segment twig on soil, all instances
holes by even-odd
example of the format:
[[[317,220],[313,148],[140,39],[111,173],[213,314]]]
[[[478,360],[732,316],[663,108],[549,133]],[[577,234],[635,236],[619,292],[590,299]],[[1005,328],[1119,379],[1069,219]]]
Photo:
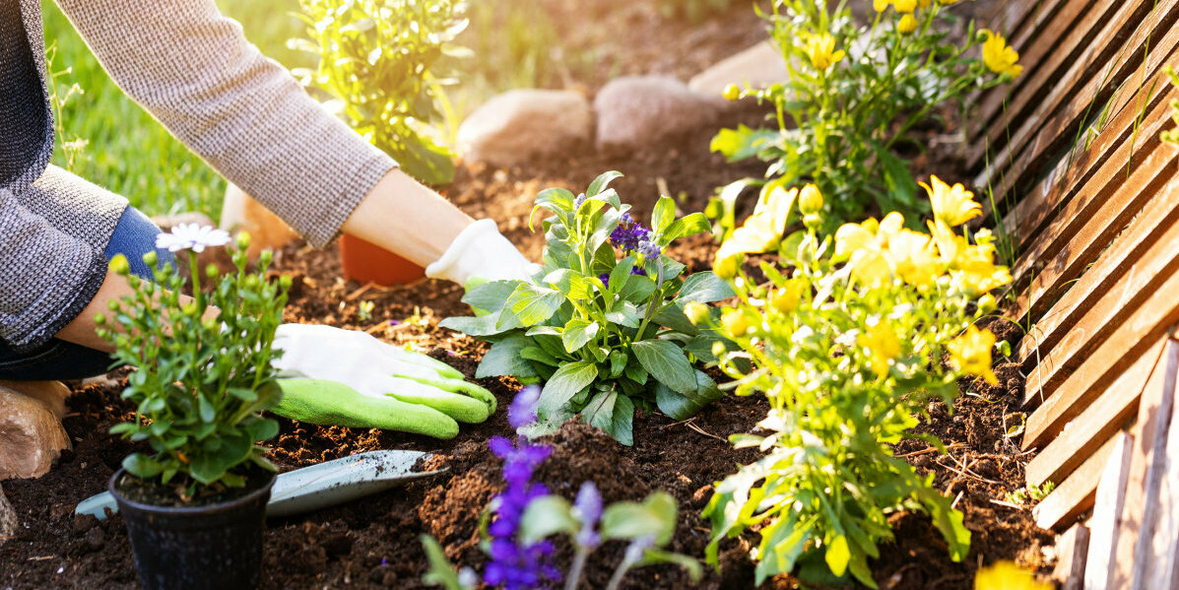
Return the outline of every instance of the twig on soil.
[[[963,496],[964,495],[964,491],[960,491],[955,498],[951,505],[951,509],[955,509],[957,505]]]
[[[58,557],[55,555],[49,555],[45,556],[36,556],[27,558],[27,561],[44,561],[54,559]]]
[[[375,286],[377,285],[372,282],[368,282],[344,297],[344,300],[349,302],[353,301]]]
[[[993,499],[989,499],[990,502],[997,505],[1021,511],[1022,507],[1013,503],[1008,502],[1000,500]]]
[[[928,448],[897,456],[897,458],[906,458],[938,451],[937,447],[930,446]],[[952,450],[954,450],[966,446],[962,443],[954,443],[946,448],[947,453]]]
[[[723,442],[727,442],[726,439],[710,433],[704,430],[694,423],[697,418],[693,417],[686,420],[675,422],[664,426],[660,428],[661,430],[677,426],[684,425],[698,433],[703,435]]]

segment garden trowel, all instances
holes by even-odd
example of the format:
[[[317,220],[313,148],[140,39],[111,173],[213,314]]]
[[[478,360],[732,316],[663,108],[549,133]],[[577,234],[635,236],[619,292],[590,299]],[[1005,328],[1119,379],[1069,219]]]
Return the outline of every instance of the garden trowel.
[[[429,458],[431,454],[417,451],[395,450],[383,450],[361,453],[280,474],[275,479],[267,509],[267,517],[283,517],[312,511],[346,502],[389,489],[405,482],[442,473],[447,469],[422,472],[412,472],[413,467],[420,459]],[[101,520],[106,518],[106,508],[112,513],[118,512],[118,506],[109,491],[88,498],[77,505],[74,513],[92,515]]]

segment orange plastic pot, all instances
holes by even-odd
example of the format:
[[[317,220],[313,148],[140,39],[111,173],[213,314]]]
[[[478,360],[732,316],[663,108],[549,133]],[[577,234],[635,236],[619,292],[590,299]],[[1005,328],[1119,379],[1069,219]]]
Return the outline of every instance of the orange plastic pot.
[[[370,282],[385,286],[409,283],[425,277],[424,268],[402,257],[364,240],[348,235],[343,235],[339,242],[342,267],[344,278],[365,284]]]

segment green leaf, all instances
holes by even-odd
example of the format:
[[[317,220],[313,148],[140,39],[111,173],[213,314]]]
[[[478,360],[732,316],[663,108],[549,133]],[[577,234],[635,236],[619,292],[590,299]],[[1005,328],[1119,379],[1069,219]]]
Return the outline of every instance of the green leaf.
[[[656,339],[636,342],[632,344],[632,349],[639,363],[653,376],[659,381],[676,392],[685,393],[697,389],[697,383],[694,370],[678,346],[670,342]]]
[[[212,405],[205,396],[198,393],[196,397],[198,402],[199,414],[202,421],[208,423],[212,423],[216,417],[216,412]]]
[[[690,581],[694,584],[699,582],[703,575],[703,567],[698,559],[682,554],[655,549],[647,549],[644,553],[643,559],[637,565],[641,566],[661,564],[669,564],[679,566],[686,571],[689,576]]]
[[[614,390],[598,393],[585,407],[582,411],[583,419],[593,426],[602,430],[622,444],[628,446],[633,446],[633,422],[634,406],[630,399]]]
[[[838,535],[833,540],[826,548],[825,556],[825,560],[832,573],[837,576],[842,576],[846,573],[850,558],[850,553],[847,538],[843,535]]]
[[[620,172],[614,171],[608,171],[601,174],[592,181],[586,192],[587,197],[594,197],[599,195],[613,180],[624,176]]]
[[[675,527],[678,507],[674,498],[666,492],[656,491],[649,495],[642,503],[630,502],[618,502],[610,505],[603,512],[601,520],[601,532],[604,539],[620,539],[631,540],[651,535],[655,535],[657,547],[665,545],[671,540]]]
[[[769,128],[754,130],[742,124],[736,130],[728,129],[723,129],[710,141],[710,151],[722,153],[730,163],[755,156],[776,139],[780,132]]]
[[[635,257],[631,255],[618,262],[610,272],[607,288],[612,292],[619,293],[623,291],[632,276],[639,276],[630,274],[635,264]]]
[[[521,354],[524,348],[531,346],[530,340],[518,334],[511,334],[502,340],[493,343],[478,366],[475,377],[478,379],[496,376],[535,377],[536,374],[531,365]]]
[[[609,353],[610,369],[610,377],[616,377],[622,374],[629,360],[629,358],[627,354],[621,350],[614,350]]]
[[[549,319],[557,310],[565,299],[560,291],[544,288],[522,283],[516,289],[505,303],[505,308],[496,324],[496,328],[502,328],[515,320],[525,327],[532,326]]]
[[[432,536],[423,533],[419,538],[425,551],[429,565],[429,569],[422,577],[422,582],[429,585],[442,586],[447,590],[465,590],[454,568],[446,557],[443,548]]]
[[[654,234],[660,234],[675,220],[675,205],[673,200],[669,196],[664,196],[659,198],[653,210],[651,223]]]
[[[142,453],[134,453],[124,458],[122,463],[123,467],[131,474],[141,479],[149,479],[159,474],[163,471],[163,466],[155,460]]]
[[[691,301],[703,303],[709,303],[735,297],[735,293],[728,283],[709,271],[696,273],[686,278],[684,284],[676,298],[682,304]]]
[[[599,330],[599,325],[595,322],[579,319],[574,319],[566,324],[562,339],[566,352],[571,354],[578,350],[594,338],[597,334]]]
[[[559,366],[561,362],[539,346],[530,346],[523,347],[520,352],[520,356],[528,360],[555,367]]]
[[[692,336],[696,335],[699,330],[690,320],[683,311],[682,305],[674,302],[667,304],[656,313],[652,319],[656,324]]]
[[[563,532],[569,535],[575,535],[580,528],[580,523],[573,517],[571,507],[568,501],[558,496],[552,495],[546,495],[530,500],[521,518],[518,531],[520,541],[525,544],[533,544],[554,534]]]
[[[492,314],[500,312],[503,308],[506,301],[522,282],[515,280],[501,280],[484,283],[472,288],[465,293],[461,300],[479,313],[488,313]]]
[[[446,318],[440,322],[438,326],[460,332],[470,336],[483,338],[500,334],[521,327],[515,316],[507,312],[501,312],[477,317],[465,316],[458,316]],[[500,324],[503,319],[503,325]]]
[[[685,393],[676,392],[662,383],[656,386],[656,403],[661,412],[676,420],[685,420],[693,416],[706,406],[721,398],[724,394],[708,375],[701,371],[695,369],[696,389]]]
[[[619,295],[622,299],[636,305],[644,303],[650,298],[657,288],[656,282],[649,277],[638,275],[631,275]]]
[[[711,232],[712,228],[711,224],[708,219],[704,214],[697,212],[676,220],[671,223],[661,235],[662,243],[665,245],[677,239],[701,233]]]
[[[538,411],[542,417],[554,414],[559,410],[576,395],[591,384],[599,375],[595,364],[584,361],[566,363],[558,369],[544,386],[540,398]]]
[[[588,286],[583,275],[575,271],[568,269],[558,269],[543,277],[542,282],[555,288],[568,298],[581,300],[589,296]]]

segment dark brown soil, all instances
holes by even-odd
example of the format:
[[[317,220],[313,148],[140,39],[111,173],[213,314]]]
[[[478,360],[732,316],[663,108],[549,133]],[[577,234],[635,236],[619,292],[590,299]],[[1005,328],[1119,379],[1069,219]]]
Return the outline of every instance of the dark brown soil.
[[[486,558],[479,547],[479,519],[489,499],[503,487],[499,462],[485,447],[489,437],[511,433],[502,410],[483,424],[466,426],[455,440],[444,441],[393,432],[316,426],[283,420],[271,456],[284,471],[373,449],[410,449],[436,452],[428,467],[448,466],[445,474],[362,500],[300,517],[271,521],[266,536],[263,588],[418,588],[426,565],[419,534],[435,535],[453,561],[480,569]],[[895,452],[934,476],[937,487],[953,495],[973,535],[971,551],[963,563],[950,562],[943,543],[926,516],[900,512],[892,517],[897,541],[883,547],[873,570],[882,588],[970,588],[977,567],[1005,558],[1042,570],[1050,566],[1041,549],[1052,542],[1052,534],[1035,528],[1028,508],[1008,505],[1005,495],[1022,487],[1027,456],[1005,434],[1016,419],[1024,382],[1015,363],[998,363],[999,386],[965,381],[952,413],[940,402],[929,406],[932,422],[919,430],[942,438],[950,452],[942,456],[923,442],[903,441]],[[5,481],[5,489],[25,528],[0,549],[0,588],[137,588],[135,569],[121,518],[73,517],[76,503],[103,490],[124,456],[139,448],[107,434],[110,427],[134,413],[119,397],[119,381],[75,385],[65,426],[75,445],[48,475],[33,481]],[[701,558],[711,532],[699,515],[716,482],[758,456],[755,450],[735,451],[724,438],[753,428],[768,410],[763,398],[755,397],[726,397],[685,423],[650,414],[635,417],[634,447],[625,448],[586,426],[571,423],[547,440],[555,449],[537,475],[553,492],[572,498],[582,481],[594,480],[607,501],[636,500],[657,489],[669,491],[680,503],[679,525],[671,549]],[[533,259],[539,259],[543,238],[526,227],[534,195],[545,186],[583,188],[599,173],[614,168],[628,175],[613,186],[645,218],[663,185],[685,212],[701,210],[716,187],[765,170],[758,162],[731,166],[706,148],[718,125],[758,124],[764,114],[753,107],[735,107],[717,123],[690,131],[635,154],[571,154],[508,170],[464,165],[446,195],[472,216],[496,218],[505,234]],[[321,252],[293,243],[277,254],[273,271],[294,276],[287,319],[365,330],[384,340],[428,353],[472,376],[486,346],[466,336],[436,327],[441,318],[468,314],[459,286],[429,280],[394,288],[362,286],[342,279],[334,247]],[[605,18],[622,37],[662,40],[664,52],[610,49],[613,60],[595,86],[610,75],[635,71],[685,74],[755,41],[760,22],[721,20],[698,28],[653,20],[646,1],[614,14],[605,0],[550,0],[552,11],[576,10],[582,19]],[[755,534],[722,544],[722,572],[707,570],[701,588],[753,588],[753,569],[746,556],[756,540]],[[966,181],[955,146],[943,141],[953,126],[924,130],[927,145],[940,146],[916,158],[918,175],[936,173],[949,181]],[[627,588],[684,588],[689,583],[678,569],[655,566],[630,573]],[[710,267],[715,246],[706,235],[676,244],[668,253],[696,271]],[[603,587],[623,548],[609,544],[591,560],[586,587]],[[505,408],[520,385],[511,379],[481,379]],[[989,327],[1015,347],[1021,334],[1014,325],[997,321]],[[783,575],[765,587],[797,588],[798,581]],[[658,61],[665,56],[687,56],[687,67]],[[373,301],[372,317],[361,318],[360,302]]]

